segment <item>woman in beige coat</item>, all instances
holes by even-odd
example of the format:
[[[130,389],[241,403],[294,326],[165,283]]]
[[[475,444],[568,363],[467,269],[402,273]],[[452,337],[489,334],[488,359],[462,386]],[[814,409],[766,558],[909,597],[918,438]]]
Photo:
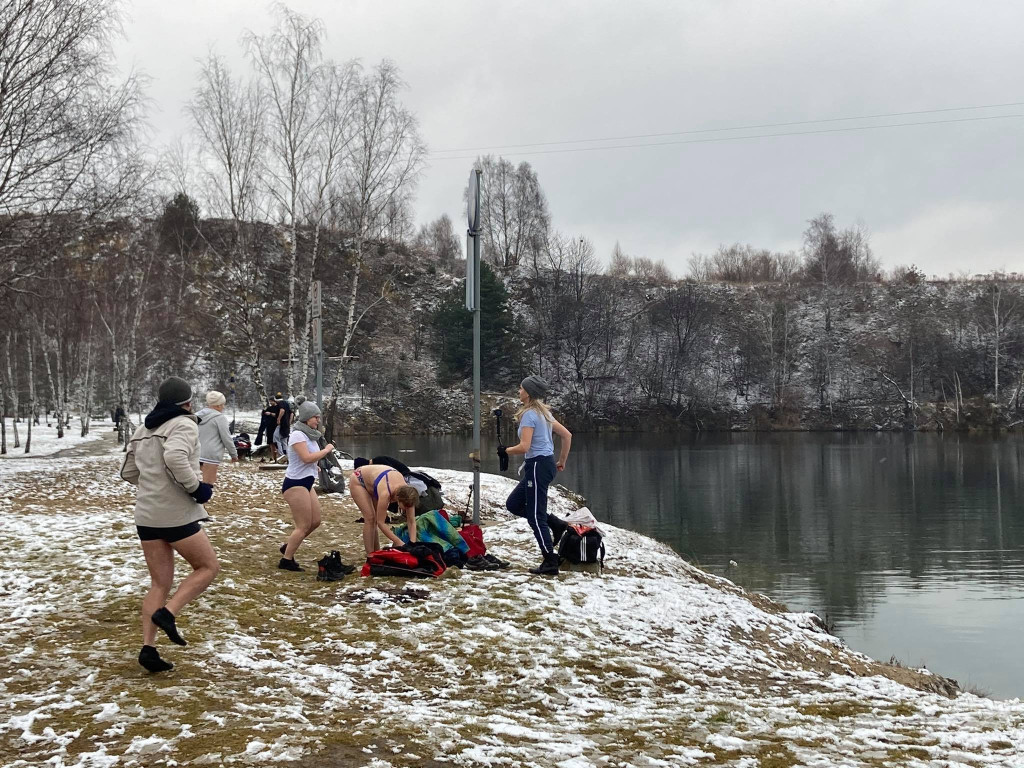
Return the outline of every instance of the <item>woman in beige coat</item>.
[[[188,644],[177,631],[175,620],[185,605],[204,591],[212,582],[221,567],[205,531],[201,530],[199,523],[208,519],[203,505],[212,497],[213,487],[200,479],[197,417],[191,413],[192,388],[188,383],[173,376],[160,385],[157,404],[130,439],[120,477],[138,487],[135,509],[135,521],[152,583],[142,605],[142,625],[143,645],[138,661],[149,672],[167,671],[174,666],[161,658],[155,647],[156,628],[163,630],[171,641],[179,645]],[[175,552],[181,555],[194,569],[172,594]]]

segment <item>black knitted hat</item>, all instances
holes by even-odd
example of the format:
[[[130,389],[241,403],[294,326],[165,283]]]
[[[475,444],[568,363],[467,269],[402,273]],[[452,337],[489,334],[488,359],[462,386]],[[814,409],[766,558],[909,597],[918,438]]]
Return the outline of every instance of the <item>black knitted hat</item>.
[[[158,392],[158,400],[161,402],[167,402],[182,405],[188,402],[192,399],[192,386],[179,377],[171,376],[164,381],[160,386]]]

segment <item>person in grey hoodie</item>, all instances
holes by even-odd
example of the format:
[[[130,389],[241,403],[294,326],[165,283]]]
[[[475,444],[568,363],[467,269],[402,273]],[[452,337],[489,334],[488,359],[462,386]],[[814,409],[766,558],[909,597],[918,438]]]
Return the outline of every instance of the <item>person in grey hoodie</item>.
[[[157,628],[163,630],[171,641],[179,645],[188,644],[177,631],[175,620],[184,606],[204,591],[219,572],[220,564],[206,533],[198,524],[208,519],[203,505],[212,498],[213,486],[201,481],[199,466],[199,436],[196,416],[191,413],[192,388],[188,383],[177,377],[170,377],[160,385],[157,404],[131,438],[120,474],[123,479],[138,486],[134,517],[152,583],[142,603],[142,625],[143,645],[138,661],[150,673],[170,670],[174,666],[160,657],[155,646]],[[174,577],[174,555],[177,551],[194,569],[171,595]]]
[[[223,412],[226,402],[225,396],[219,391],[209,391],[206,396],[207,407],[201,410],[196,414],[199,424],[200,456],[200,465],[203,482],[215,484],[219,466],[223,459],[225,452],[229,454],[233,463],[238,461],[237,450],[231,437],[227,417]]]

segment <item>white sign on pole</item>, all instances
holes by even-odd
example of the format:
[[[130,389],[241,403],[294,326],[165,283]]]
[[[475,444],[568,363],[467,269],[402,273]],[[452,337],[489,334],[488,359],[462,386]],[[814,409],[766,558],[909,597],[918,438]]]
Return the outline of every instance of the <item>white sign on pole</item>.
[[[468,186],[467,201],[467,219],[468,227],[471,232],[475,232],[479,227],[479,175],[475,168],[470,174]]]
[[[317,318],[321,317],[321,282],[318,280],[313,282],[311,288],[311,311],[312,317]]]
[[[312,334],[314,345],[314,353],[318,354],[322,352],[321,317],[318,315],[312,318]]]
[[[467,233],[466,268],[466,294],[465,305],[468,311],[473,311],[476,309],[476,302],[474,258],[474,237],[471,233]]]

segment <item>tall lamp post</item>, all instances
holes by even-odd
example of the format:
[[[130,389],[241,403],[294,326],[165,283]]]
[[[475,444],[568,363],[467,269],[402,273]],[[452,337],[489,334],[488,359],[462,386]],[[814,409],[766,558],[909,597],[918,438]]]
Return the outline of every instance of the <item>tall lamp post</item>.
[[[473,314],[473,451],[470,455],[473,468],[473,524],[480,525],[480,469],[481,465],[480,418],[480,343],[481,331],[480,308],[480,185],[483,170],[475,169],[470,172],[467,200],[467,221],[466,306]]]

